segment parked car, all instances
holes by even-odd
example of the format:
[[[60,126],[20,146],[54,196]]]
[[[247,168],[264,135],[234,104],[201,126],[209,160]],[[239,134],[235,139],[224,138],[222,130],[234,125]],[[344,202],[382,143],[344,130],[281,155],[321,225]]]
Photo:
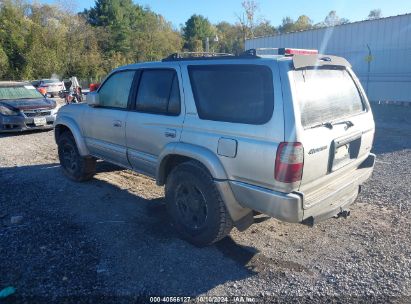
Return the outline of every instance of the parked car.
[[[39,88],[41,81],[42,80],[34,80],[32,81],[31,82],[31,83],[36,89]]]
[[[39,88],[44,88],[46,89],[48,94],[52,97],[58,96],[58,95],[60,91],[65,89],[64,83],[61,81],[57,79],[42,79],[38,85]]]
[[[77,181],[89,180],[95,172],[96,157],[154,178],[158,185],[164,185],[167,208],[174,227],[183,238],[199,246],[208,245],[225,237],[235,225],[240,231],[247,229],[253,222],[254,211],[288,222],[311,225],[327,218],[349,215],[349,206],[356,200],[361,184],[369,178],[374,167],[375,155],[371,153],[375,126],[370,106],[363,88],[346,60],[335,56],[321,55],[311,50],[279,49],[277,55],[260,55],[257,50],[251,50],[240,56],[184,57],[173,55],[160,62],[135,64],[117,68],[107,77],[98,90],[87,95],[87,103],[65,106],[59,111],[55,125],[55,134],[61,166],[68,177]]]
[[[38,129],[52,129],[56,117],[57,107],[55,100],[48,99],[35,89],[30,83],[20,82],[8,82],[0,81],[0,132],[14,132]]]

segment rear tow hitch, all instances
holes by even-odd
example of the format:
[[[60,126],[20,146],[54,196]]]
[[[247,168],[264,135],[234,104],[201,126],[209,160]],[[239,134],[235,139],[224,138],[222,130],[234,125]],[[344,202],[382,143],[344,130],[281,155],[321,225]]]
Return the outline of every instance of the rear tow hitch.
[[[335,218],[339,218],[342,217],[346,219],[347,218],[350,216],[350,210],[348,209],[344,209],[346,210],[341,210],[335,217]]]
[[[350,210],[348,209],[344,209],[340,208],[340,210],[336,215],[336,210],[335,210],[331,213],[332,212],[328,213],[318,216],[315,217],[311,216],[303,220],[301,223],[307,226],[312,227],[316,224],[324,220],[328,219],[332,217],[334,218],[338,218],[342,217],[346,219],[347,218],[350,216]]]

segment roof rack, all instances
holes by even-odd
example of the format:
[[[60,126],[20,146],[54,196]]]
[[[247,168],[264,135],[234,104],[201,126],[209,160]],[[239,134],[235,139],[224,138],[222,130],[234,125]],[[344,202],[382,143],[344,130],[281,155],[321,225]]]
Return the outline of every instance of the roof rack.
[[[204,52],[183,52],[179,53],[174,53],[165,58],[162,59],[163,62],[168,61],[173,61],[190,60],[194,60],[215,59],[224,59],[236,57],[235,55],[228,53],[224,53]]]
[[[252,48],[254,49],[249,49],[243,52],[240,56],[243,57],[259,57],[259,55],[278,55],[279,53],[279,48]],[[275,51],[275,53],[268,53],[271,51]]]
[[[226,59],[243,59],[262,58],[263,56],[272,55],[288,56],[293,55],[309,55],[318,54],[318,50],[308,49],[284,48],[253,48],[245,51],[238,55],[234,55],[229,53],[200,52],[190,52],[174,53],[161,60],[164,62],[171,61],[198,60],[203,60]]]

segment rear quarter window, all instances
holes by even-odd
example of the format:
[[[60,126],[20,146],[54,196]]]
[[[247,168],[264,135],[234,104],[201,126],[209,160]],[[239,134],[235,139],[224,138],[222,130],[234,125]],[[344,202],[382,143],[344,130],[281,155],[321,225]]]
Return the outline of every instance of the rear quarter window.
[[[272,115],[274,106],[273,80],[271,69],[265,66],[253,65],[194,65],[188,67],[189,75],[195,101],[199,117],[206,120],[221,121],[250,124],[263,124],[269,121]]]
[[[355,115],[365,111],[365,107],[359,91],[351,75],[344,69],[305,69],[301,70],[292,71],[294,80],[294,86],[296,94],[296,100],[299,105],[301,113],[301,122],[304,128],[308,128],[317,124],[327,122],[331,122],[346,117]]]

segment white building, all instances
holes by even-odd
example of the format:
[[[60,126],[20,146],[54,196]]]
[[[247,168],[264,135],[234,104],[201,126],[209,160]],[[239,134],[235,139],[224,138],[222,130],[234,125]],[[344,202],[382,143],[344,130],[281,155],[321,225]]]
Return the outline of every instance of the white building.
[[[375,101],[411,101],[411,14],[407,14],[373,20],[368,20],[330,27],[290,33],[274,36],[262,37],[246,40],[245,49],[260,48],[283,47],[317,49],[324,54],[336,55],[344,57],[349,60],[367,92],[370,100]]]

